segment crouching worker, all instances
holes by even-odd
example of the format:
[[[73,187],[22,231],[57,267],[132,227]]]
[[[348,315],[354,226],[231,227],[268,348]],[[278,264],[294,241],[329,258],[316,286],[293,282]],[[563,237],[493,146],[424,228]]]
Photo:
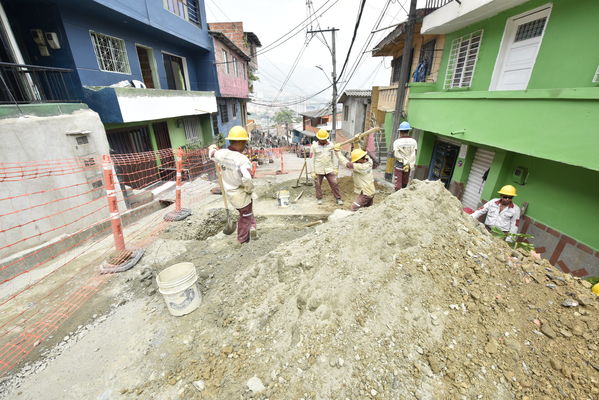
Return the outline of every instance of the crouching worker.
[[[351,153],[351,162],[342,154],[340,146],[336,145],[334,149],[337,156],[341,164],[342,164],[352,171],[354,187],[354,192],[358,195],[351,206],[351,211],[356,211],[364,207],[368,207],[372,205],[375,192],[374,178],[373,173],[373,161],[368,157],[367,152],[361,149],[354,149]]]
[[[240,243],[246,243],[253,239],[257,239],[256,224],[256,220],[253,214],[253,205],[252,194],[253,190],[252,173],[252,165],[248,157],[242,154],[249,140],[249,136],[246,130],[240,126],[234,126],[230,130],[226,139],[230,142],[230,146],[226,149],[218,149],[216,145],[209,146],[209,155],[210,159],[218,163],[222,169],[222,177],[225,194],[231,203],[239,212],[239,219],[237,225],[237,238]]]

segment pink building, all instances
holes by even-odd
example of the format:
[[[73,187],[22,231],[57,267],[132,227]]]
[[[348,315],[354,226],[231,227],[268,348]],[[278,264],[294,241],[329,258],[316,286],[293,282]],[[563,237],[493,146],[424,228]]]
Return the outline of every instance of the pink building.
[[[243,24],[239,21],[229,23],[209,23],[209,32],[213,39],[215,59],[218,82],[218,92],[217,96],[218,114],[215,119],[215,129],[224,136],[232,126],[238,125],[247,126],[247,103],[251,89],[251,82],[250,77],[256,68],[256,47],[260,47],[260,43],[256,35],[250,32],[243,32]]]

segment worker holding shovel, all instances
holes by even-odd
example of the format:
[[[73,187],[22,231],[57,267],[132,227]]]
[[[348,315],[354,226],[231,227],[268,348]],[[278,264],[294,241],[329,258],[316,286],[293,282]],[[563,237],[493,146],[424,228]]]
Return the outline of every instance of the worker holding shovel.
[[[312,177],[315,181],[315,192],[318,204],[322,204],[322,197],[323,197],[321,185],[324,178],[326,178],[336,200],[337,204],[342,205],[343,203],[337,181],[338,169],[338,161],[334,154],[333,149],[334,145],[328,141],[329,133],[324,129],[320,129],[316,135],[318,140],[312,144],[310,151],[310,155],[313,159],[313,168]]]
[[[406,187],[408,185],[410,178],[410,173],[414,168],[416,160],[417,142],[410,135],[411,126],[406,120],[400,124],[399,129],[398,129],[400,136],[393,144],[394,155],[396,160],[394,169],[395,181],[395,189],[396,191]]]
[[[340,145],[335,145],[334,150],[340,162],[352,171],[354,187],[354,192],[358,195],[351,206],[351,211],[356,211],[364,207],[370,207],[373,203],[374,195],[376,191],[374,183],[373,168],[373,162],[365,151],[359,148],[354,149],[351,153],[351,162],[342,154]]]
[[[252,171],[252,165],[248,157],[242,154],[249,140],[249,136],[246,130],[240,126],[234,126],[230,130],[226,138],[230,143],[229,149],[218,149],[216,145],[209,146],[209,157],[218,164],[217,168],[222,168],[222,177],[223,195],[225,199],[228,197],[231,203],[239,212],[239,219],[237,225],[237,238],[240,243],[246,243],[253,239],[257,239],[256,220],[253,214],[253,202],[252,198],[253,186],[251,171]]]

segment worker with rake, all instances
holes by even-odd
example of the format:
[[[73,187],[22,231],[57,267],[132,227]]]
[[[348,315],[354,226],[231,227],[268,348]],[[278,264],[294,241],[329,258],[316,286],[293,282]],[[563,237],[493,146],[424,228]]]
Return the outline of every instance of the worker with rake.
[[[320,129],[316,135],[318,140],[311,145],[310,152],[310,156],[313,160],[313,168],[312,177],[315,182],[315,192],[318,204],[322,204],[322,197],[323,197],[321,185],[324,178],[326,178],[333,194],[336,200],[337,204],[342,205],[343,203],[337,181],[338,169],[338,161],[334,154],[334,145],[329,140],[329,133],[324,129]]]
[[[374,183],[373,168],[373,161],[368,155],[366,151],[358,147],[351,152],[351,162],[342,154],[340,145],[335,145],[334,150],[339,161],[345,166],[352,171],[352,175],[354,186],[354,192],[358,195],[351,206],[351,211],[356,211],[364,207],[370,207],[373,203],[374,195],[376,191]]]

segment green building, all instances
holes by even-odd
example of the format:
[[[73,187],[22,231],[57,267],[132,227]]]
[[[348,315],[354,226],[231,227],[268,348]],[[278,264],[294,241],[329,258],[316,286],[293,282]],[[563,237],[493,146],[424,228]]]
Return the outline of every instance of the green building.
[[[419,178],[443,180],[451,192],[461,199],[465,207],[474,209],[494,197],[501,186],[512,183],[517,189],[516,204],[527,205],[519,230],[534,235],[532,241],[542,255],[563,270],[578,276],[599,276],[599,52],[593,44],[599,33],[596,17],[599,13],[599,2],[592,0],[515,0],[463,0],[449,2],[424,17],[420,29],[420,37],[443,38],[444,46],[440,52],[438,73],[430,79],[411,83],[406,117],[415,129],[419,144],[417,173]]]

